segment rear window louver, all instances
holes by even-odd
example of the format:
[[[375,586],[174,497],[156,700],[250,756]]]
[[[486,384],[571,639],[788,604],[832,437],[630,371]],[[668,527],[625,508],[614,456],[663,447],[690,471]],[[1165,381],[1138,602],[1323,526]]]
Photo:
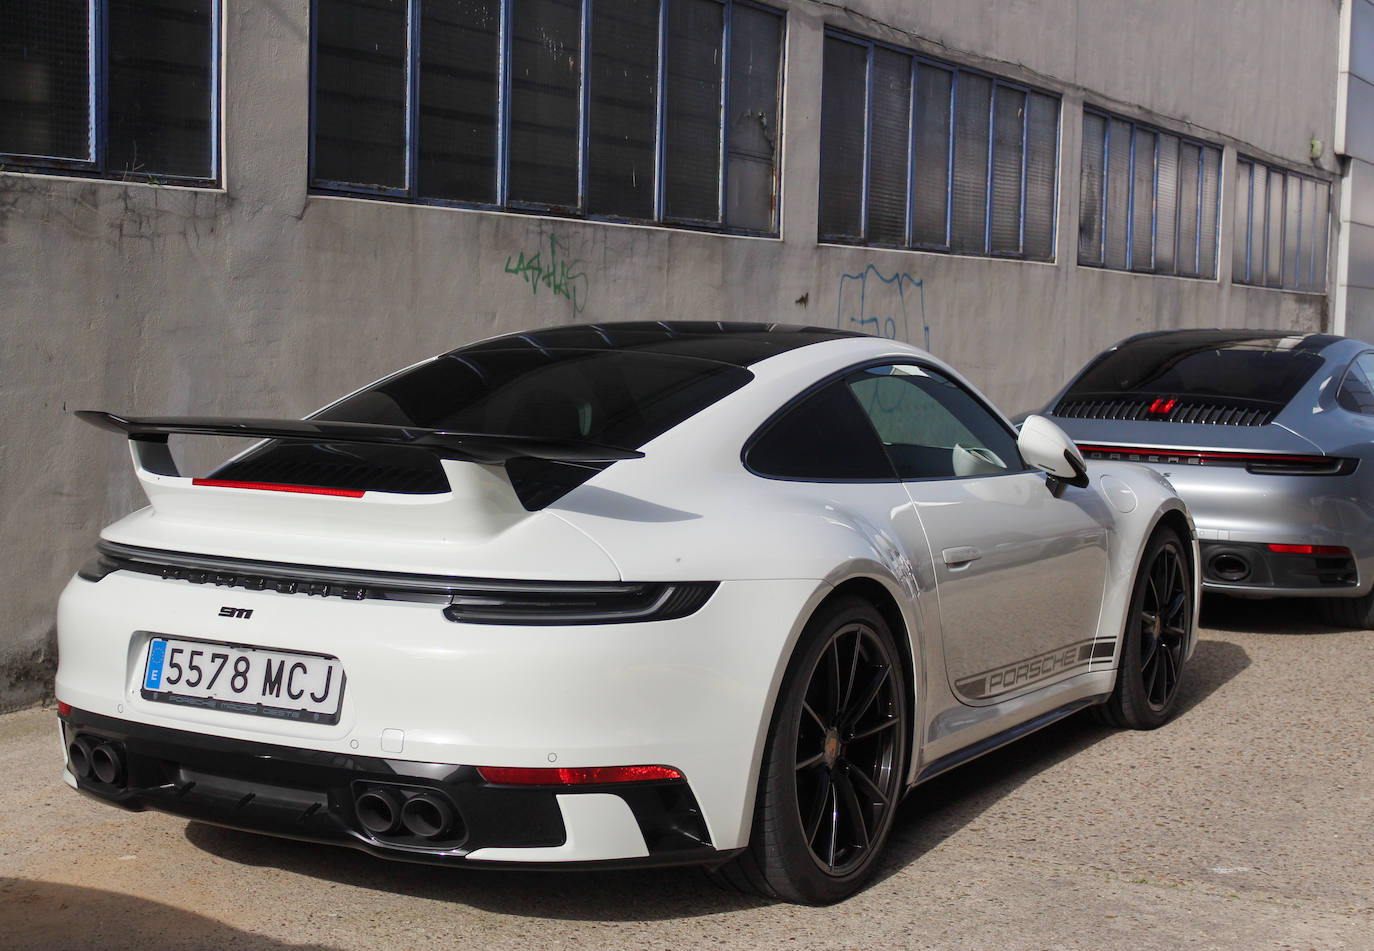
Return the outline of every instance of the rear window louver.
[[[1062,400],[1055,409],[1053,414],[1061,418],[1083,419],[1128,420],[1238,426],[1260,426],[1271,422],[1277,411],[1273,407],[1223,400],[1175,400],[1167,412],[1151,411],[1159,401],[1157,397],[1146,398]]]

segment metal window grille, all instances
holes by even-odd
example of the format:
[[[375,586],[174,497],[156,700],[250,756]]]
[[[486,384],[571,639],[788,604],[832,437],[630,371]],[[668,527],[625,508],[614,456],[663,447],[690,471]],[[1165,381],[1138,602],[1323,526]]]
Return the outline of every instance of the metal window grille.
[[[218,179],[220,0],[36,0],[0,5],[0,165],[147,181],[211,184]]]
[[[1000,78],[837,31],[827,31],[823,50],[819,237],[823,241],[1051,261],[1054,255],[1060,104],[1058,96]]]
[[[1330,183],[1245,158],[1237,159],[1233,262],[1233,279],[1235,283],[1319,293],[1326,290],[1330,211]]]
[[[654,221],[746,233],[776,234],[784,14],[746,0],[313,0],[311,185],[318,190],[426,203],[490,207],[610,220]]]
[[[1221,150],[1215,146],[1092,109],[1084,109],[1078,259],[1079,265],[1215,280],[1217,265]]]

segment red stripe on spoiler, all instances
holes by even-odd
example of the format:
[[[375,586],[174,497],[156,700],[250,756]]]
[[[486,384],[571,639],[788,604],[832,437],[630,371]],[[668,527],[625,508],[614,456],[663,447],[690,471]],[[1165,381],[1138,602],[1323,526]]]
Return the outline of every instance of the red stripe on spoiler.
[[[194,486],[203,486],[273,491],[352,498],[362,498],[365,492],[356,490],[259,482],[198,478],[192,480]]]

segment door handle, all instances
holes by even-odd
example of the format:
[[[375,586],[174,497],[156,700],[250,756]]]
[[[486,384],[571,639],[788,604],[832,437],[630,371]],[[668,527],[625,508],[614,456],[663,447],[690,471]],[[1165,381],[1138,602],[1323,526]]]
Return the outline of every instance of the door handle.
[[[981,553],[977,548],[969,546],[946,548],[942,553],[943,562],[948,566],[955,567],[965,565],[982,557]]]

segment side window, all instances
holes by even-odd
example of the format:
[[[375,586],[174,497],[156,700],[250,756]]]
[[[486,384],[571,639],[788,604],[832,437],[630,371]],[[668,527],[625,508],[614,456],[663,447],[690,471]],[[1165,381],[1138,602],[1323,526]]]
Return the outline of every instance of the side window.
[[[765,426],[746,449],[744,462],[753,471],[764,476],[805,481],[895,480],[896,476],[863,411],[855,401],[844,381],[835,381],[808,397]]]
[[[937,371],[910,365],[872,367],[850,376],[846,382],[871,421],[900,477],[905,480],[990,475],[1024,469],[1013,434],[967,391]]]
[[[1338,403],[1347,410],[1366,415],[1374,415],[1374,351],[1361,354],[1353,361],[1340,386],[1337,396]]]

